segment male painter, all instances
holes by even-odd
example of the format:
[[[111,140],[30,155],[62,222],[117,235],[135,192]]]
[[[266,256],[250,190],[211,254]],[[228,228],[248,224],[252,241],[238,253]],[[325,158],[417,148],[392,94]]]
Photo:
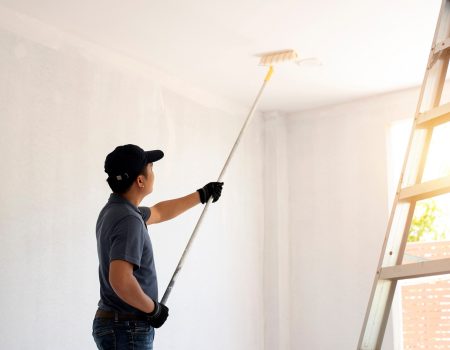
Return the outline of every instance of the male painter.
[[[200,189],[184,197],[160,202],[150,208],[138,206],[145,197],[152,192],[154,180],[153,163],[163,158],[164,154],[161,150],[146,151],[135,145],[128,144],[116,147],[105,159],[105,171],[108,175],[107,181],[113,192],[99,215],[96,227],[97,247],[99,263],[100,299],[93,323],[93,336],[98,348],[105,350],[120,349],[149,350],[153,349],[154,329],[162,326],[168,317],[168,307],[158,302],[158,288],[152,244],[146,226],[169,220],[177,216],[200,203],[205,203],[212,197],[214,203],[221,195],[223,183],[211,182]]]

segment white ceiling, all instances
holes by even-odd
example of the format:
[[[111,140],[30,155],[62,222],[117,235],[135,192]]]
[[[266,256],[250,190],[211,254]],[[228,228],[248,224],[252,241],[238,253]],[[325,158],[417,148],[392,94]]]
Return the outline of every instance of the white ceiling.
[[[257,53],[289,48],[295,49],[301,57],[318,57],[323,66],[286,64],[278,66],[259,107],[264,110],[296,111],[353,100],[361,97],[418,85],[422,80],[441,2],[440,0],[347,0],[343,1],[331,0],[312,1],[302,0],[197,0],[180,1],[129,0],[0,0],[0,4],[33,17],[90,41],[121,52],[154,66],[195,86],[232,100],[240,105],[251,105],[265,74],[265,69],[258,66],[258,59],[252,56]]]

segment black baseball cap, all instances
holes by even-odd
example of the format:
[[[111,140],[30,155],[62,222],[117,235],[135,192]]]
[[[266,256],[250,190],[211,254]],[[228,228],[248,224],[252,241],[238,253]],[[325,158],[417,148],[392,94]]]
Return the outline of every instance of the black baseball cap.
[[[118,184],[131,184],[147,164],[155,162],[163,158],[164,154],[161,150],[157,150],[145,151],[137,145],[129,144],[125,145],[119,146],[106,156],[104,167],[105,172],[109,175],[108,182],[114,182]]]

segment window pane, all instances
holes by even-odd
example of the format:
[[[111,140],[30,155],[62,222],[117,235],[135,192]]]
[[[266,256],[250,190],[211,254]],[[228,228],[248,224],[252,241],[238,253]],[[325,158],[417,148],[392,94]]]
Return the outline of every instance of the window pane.
[[[422,182],[450,175],[450,123],[445,123],[434,128],[434,129],[427,158]]]
[[[445,276],[423,278],[403,281],[399,283],[401,293],[402,315],[403,343],[403,349],[450,349],[450,275],[443,275]]]
[[[412,263],[423,261],[441,259],[450,257],[450,194],[446,194],[417,202],[411,224],[407,243],[403,260],[403,264]]]

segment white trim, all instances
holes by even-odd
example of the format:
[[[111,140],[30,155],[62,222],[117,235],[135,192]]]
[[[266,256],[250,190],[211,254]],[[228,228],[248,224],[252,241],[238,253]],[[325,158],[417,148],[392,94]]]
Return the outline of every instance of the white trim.
[[[394,295],[392,306],[391,313],[393,320],[392,325],[393,323],[393,334],[394,350],[403,350],[403,324],[402,293],[403,281],[399,281],[397,285],[396,291]]]

